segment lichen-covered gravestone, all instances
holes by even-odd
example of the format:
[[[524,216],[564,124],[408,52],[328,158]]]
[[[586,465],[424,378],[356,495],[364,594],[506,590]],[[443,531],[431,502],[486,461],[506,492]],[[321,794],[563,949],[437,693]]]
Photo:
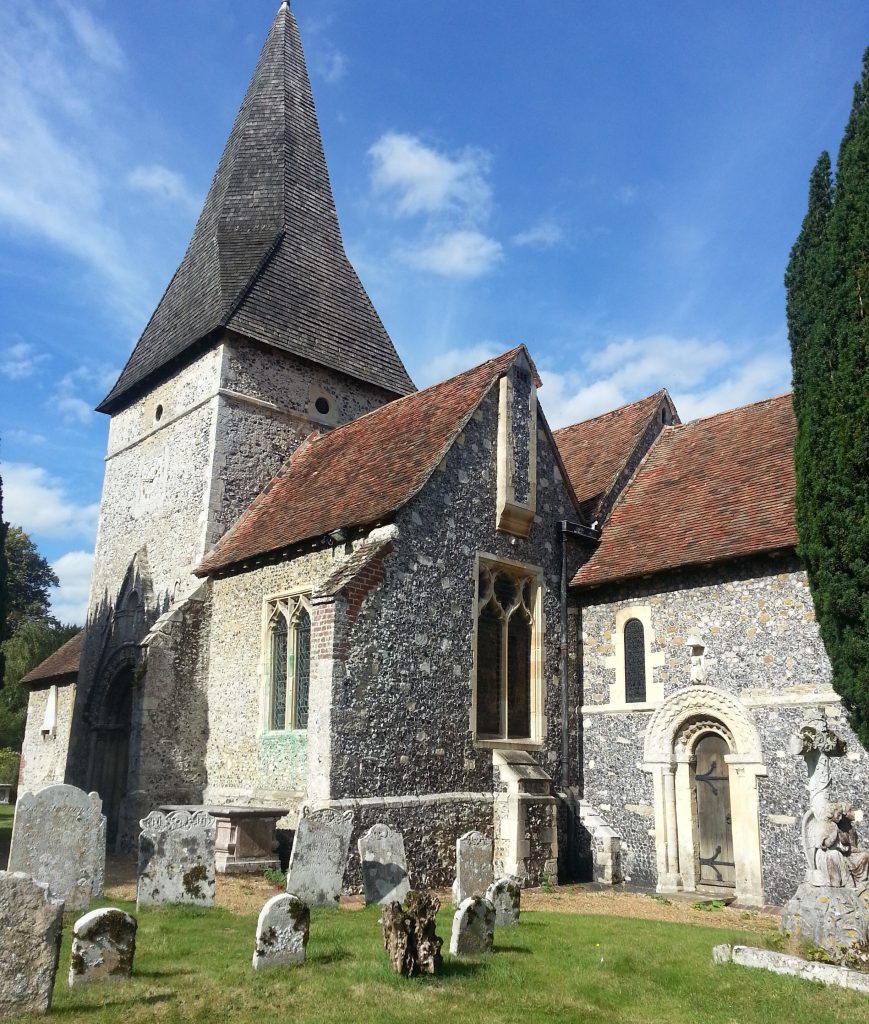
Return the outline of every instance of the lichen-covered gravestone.
[[[255,949],[253,957],[253,968],[259,970],[274,967],[298,965],[304,962],[309,935],[310,911],[307,905],[293,893],[275,895],[263,907],[258,918]]]
[[[495,923],[497,927],[512,926],[518,925],[520,913],[521,895],[521,886],[517,879],[509,877],[504,877],[495,881],[486,889],[485,897],[494,905],[496,914]]]
[[[404,901],[410,888],[408,877],[403,835],[382,823],[377,823],[359,838],[358,845],[366,903],[386,905],[396,901],[400,903]]]
[[[302,813],[294,839],[287,876],[287,891],[296,895],[310,907],[336,907],[339,899],[346,867],[353,824],[353,812],[328,809]]]
[[[434,975],[439,972],[443,961],[441,953],[442,940],[436,933],[436,916],[440,908],[440,902],[434,894],[418,891],[410,891],[407,895],[407,910],[403,909],[400,903],[396,901],[384,907],[381,917],[384,937],[384,945],[394,971],[398,974],[409,977],[425,974]]]
[[[450,953],[455,956],[470,956],[488,953],[492,951],[495,922],[495,908],[489,900],[483,897],[470,897],[464,900],[454,915],[450,946]]]
[[[456,844],[456,876],[453,886],[453,897],[455,906],[459,907],[470,896],[483,896],[493,880],[493,840],[477,831],[471,831],[460,836]]]
[[[137,924],[135,917],[115,908],[103,908],[89,912],[74,923],[68,982],[71,988],[95,982],[113,982],[129,978],[132,972]]]
[[[19,798],[16,808],[8,870],[22,872],[47,885],[52,897],[63,901],[67,912],[87,911],[92,898],[102,895],[105,859],[106,819],[102,814],[101,799],[97,793],[87,793],[71,785],[54,785],[34,793],[26,792]]]
[[[0,1018],[28,1013],[46,1014],[50,1006],[62,935],[63,902],[52,898],[47,887],[24,874],[0,871]]]
[[[168,812],[152,811],[140,824],[137,907],[165,904],[189,904],[206,907],[213,906],[215,889],[215,819],[205,810],[188,811],[182,809]]]

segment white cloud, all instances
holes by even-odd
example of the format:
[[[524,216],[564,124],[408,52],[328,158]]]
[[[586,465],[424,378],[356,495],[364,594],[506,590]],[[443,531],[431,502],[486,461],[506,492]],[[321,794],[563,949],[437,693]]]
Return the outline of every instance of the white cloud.
[[[344,78],[347,72],[348,61],[345,54],[339,50],[335,49],[321,55],[317,61],[317,70],[321,77],[329,84],[336,84]]]
[[[417,376],[422,386],[444,380],[490,359],[504,351],[506,346],[498,347],[488,341],[476,345],[446,349],[436,354],[423,365]]]
[[[765,354],[752,357],[746,346],[724,344],[717,340],[654,335],[647,337],[615,340],[583,358],[584,372],[558,372],[541,368],[543,386],[541,398],[548,420],[554,428],[589,418],[645,396],[663,387],[669,390],[683,421],[719,412],[785,391],[789,387],[790,367],[785,346],[778,345]]]
[[[53,477],[43,468],[32,464],[6,462],[2,468],[4,495],[4,515],[8,522],[21,527],[28,533],[55,538],[83,538],[92,539],[95,534],[99,507],[98,503],[82,505],[73,500],[68,494],[63,482]]]
[[[69,423],[88,424],[94,415],[94,407],[110,388],[119,375],[115,368],[104,366],[82,365],[64,375],[58,382],[52,400],[52,409],[60,413],[63,419]]]
[[[522,247],[540,248],[542,249],[554,247],[563,241],[563,232],[561,227],[552,220],[542,220],[525,230],[514,235],[511,240],[513,244]]]
[[[77,550],[66,553],[56,560],[52,566],[60,582],[60,586],[51,590],[50,594],[52,614],[64,624],[84,625],[86,619],[93,562],[93,553],[82,550]]]
[[[373,162],[372,181],[375,190],[389,194],[395,201],[395,211],[401,215],[449,212],[459,213],[473,221],[487,217],[491,200],[491,190],[487,180],[490,158],[486,151],[468,147],[451,156],[426,145],[416,136],[388,131],[374,143],[368,152]]]
[[[22,379],[33,375],[38,365],[50,357],[44,353],[37,353],[33,346],[25,342],[18,342],[7,347],[0,352],[0,373],[12,380]]]
[[[405,250],[405,257],[412,265],[445,277],[460,278],[473,278],[489,273],[502,257],[502,246],[498,242],[475,229],[453,231],[417,248]]]
[[[106,27],[99,24],[87,10],[67,2],[62,5],[62,9],[68,20],[76,38],[89,58],[98,64],[112,71],[118,71],[124,67],[124,54],[116,38]]]
[[[23,445],[40,446],[46,442],[46,437],[42,434],[21,429],[10,429],[5,432],[5,438],[9,440]]]
[[[127,184],[132,188],[152,195],[165,202],[176,203],[194,212],[198,212],[201,206],[201,199],[190,191],[182,175],[158,164],[137,166],[127,176]]]

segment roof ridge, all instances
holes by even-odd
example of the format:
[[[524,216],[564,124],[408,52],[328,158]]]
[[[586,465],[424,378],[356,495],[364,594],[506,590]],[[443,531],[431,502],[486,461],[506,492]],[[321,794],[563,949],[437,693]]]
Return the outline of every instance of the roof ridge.
[[[793,392],[790,390],[785,392],[747,403],[704,416],[695,418],[678,424],[668,424],[667,427],[680,428],[685,428],[714,419],[753,408],[753,407],[780,401],[785,398],[791,397]]]
[[[667,387],[663,387],[644,397],[622,405],[598,414],[564,426],[556,429],[553,433],[557,434],[564,431],[571,430],[582,425],[611,416],[665,395],[669,395]]]

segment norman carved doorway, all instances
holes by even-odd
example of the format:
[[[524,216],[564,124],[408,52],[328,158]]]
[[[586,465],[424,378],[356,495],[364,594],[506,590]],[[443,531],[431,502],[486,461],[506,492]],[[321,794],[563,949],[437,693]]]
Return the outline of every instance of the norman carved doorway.
[[[715,733],[707,733],[698,740],[694,749],[694,797],[696,804],[698,863],[699,868],[698,887],[707,887],[732,895],[735,888],[735,868],[729,774],[729,767],[724,758],[730,753],[726,739]]]
[[[130,740],[132,722],[133,666],[126,666],[116,674],[107,688],[93,728],[94,745],[92,751],[90,779],[90,789],[97,791],[102,799],[102,808],[107,820],[107,847],[113,849],[118,838],[122,802],[127,792]]]

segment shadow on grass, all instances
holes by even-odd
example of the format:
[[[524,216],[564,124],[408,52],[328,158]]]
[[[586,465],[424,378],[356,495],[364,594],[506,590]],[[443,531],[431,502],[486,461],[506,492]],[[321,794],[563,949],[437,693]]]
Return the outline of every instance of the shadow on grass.
[[[142,970],[135,968],[133,974],[133,978],[152,979],[156,979],[189,976],[194,975],[193,971],[186,969],[146,969]]]
[[[123,1008],[162,1004],[173,1001],[176,997],[174,993],[162,993],[143,996],[138,995],[125,999],[103,999],[93,1005],[71,1005],[58,1008],[52,1005],[50,1013],[52,1017],[91,1014],[101,1012],[107,1008]],[[123,1020],[123,1014],[119,1013],[117,1020]]]
[[[452,958],[444,960],[439,976],[445,978],[450,978],[471,977],[478,973],[481,969],[485,969],[486,964],[480,962],[460,960]]]
[[[343,949],[338,949],[307,956],[306,959],[309,963],[328,964],[337,963],[353,959],[353,955],[349,950]]]
[[[527,947],[497,942],[494,946],[494,953],[496,954],[504,952],[515,953],[525,955],[529,955],[532,951]]]

